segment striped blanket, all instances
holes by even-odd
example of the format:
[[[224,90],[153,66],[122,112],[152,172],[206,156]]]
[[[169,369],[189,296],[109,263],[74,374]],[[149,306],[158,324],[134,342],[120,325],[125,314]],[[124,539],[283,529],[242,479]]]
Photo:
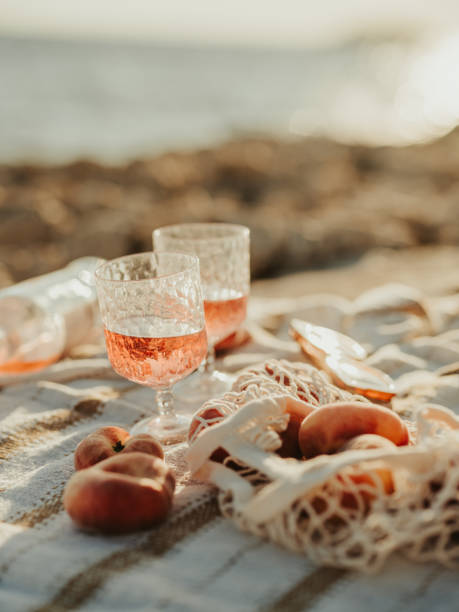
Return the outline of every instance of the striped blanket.
[[[185,444],[168,449],[166,458],[176,472],[178,485],[172,513],[164,524],[145,532],[113,537],[85,534],[74,527],[62,507],[63,487],[73,472],[73,453],[78,441],[98,427],[111,424],[128,428],[150,412],[153,401],[153,392],[116,376],[105,357],[65,361],[15,384],[4,380],[0,396],[0,612],[81,610],[97,612],[110,611],[279,611],[342,612],[451,611],[459,608],[459,583],[456,572],[432,564],[415,565],[401,557],[393,557],[378,575],[364,575],[339,569],[315,566],[307,559],[240,531],[219,515],[215,489],[191,479],[184,458]],[[289,300],[253,300],[250,308],[253,342],[225,357],[220,366],[234,370],[269,356],[301,360],[299,348],[287,338],[287,321],[292,315],[350,333],[371,349],[370,363],[394,376],[399,393],[395,409],[404,410],[411,403],[433,402],[458,410],[459,368],[459,295],[429,297],[394,288],[350,302],[328,295]]]

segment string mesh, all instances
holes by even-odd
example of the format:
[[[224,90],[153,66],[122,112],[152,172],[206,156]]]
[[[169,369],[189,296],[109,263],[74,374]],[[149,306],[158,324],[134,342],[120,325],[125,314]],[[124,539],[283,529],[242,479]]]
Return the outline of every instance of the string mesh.
[[[233,391],[206,404],[222,412],[218,421],[227,427],[212,428],[215,423],[203,419],[201,432],[207,429],[207,435],[195,435],[190,450],[196,464],[209,466],[209,479],[220,488],[219,501],[222,514],[230,519],[241,529],[273,541],[291,550],[305,554],[317,564],[371,572],[379,569],[392,552],[399,551],[416,561],[436,561],[448,567],[459,566],[459,420],[451,411],[438,407],[418,417],[417,445],[401,448],[342,452],[305,461],[279,458],[273,451],[280,446],[279,432],[288,425],[279,397],[295,396],[317,406],[339,400],[367,401],[336,388],[313,366],[270,360],[241,374],[234,384]],[[212,450],[228,446],[229,451],[219,467],[209,459]],[[238,493],[242,479],[250,485],[250,495]],[[277,414],[273,407],[277,401],[279,406]],[[270,408],[269,416],[265,414],[266,406]]]

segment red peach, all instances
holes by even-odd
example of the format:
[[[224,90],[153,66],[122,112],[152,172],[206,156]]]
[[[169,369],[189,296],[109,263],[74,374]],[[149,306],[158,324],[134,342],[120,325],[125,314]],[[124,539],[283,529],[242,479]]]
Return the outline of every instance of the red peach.
[[[191,444],[205,429],[222,421],[229,415],[215,407],[200,408],[193,416],[188,433],[188,440]],[[210,458],[214,461],[222,463],[227,456],[228,458],[228,452],[221,447],[218,447],[212,454]]]
[[[302,455],[298,440],[299,430],[303,421],[311,412],[315,410],[315,407],[301,400],[298,400],[292,397],[287,399],[287,404],[284,411],[289,415],[289,421],[286,429],[279,434],[282,441],[282,446],[275,452],[282,457],[286,457],[301,458]]]
[[[392,441],[397,446],[406,445],[409,441],[409,435],[407,427],[397,414],[386,408],[369,403],[357,402],[341,402],[326,405],[314,411],[304,419],[299,432],[299,444],[304,457],[309,458],[322,454],[329,454],[337,451],[348,440],[362,434],[371,433],[379,435]]]
[[[133,452],[128,454],[111,457],[74,474],[67,484],[64,493],[64,506],[72,519],[78,526],[86,530],[93,530],[109,533],[124,533],[148,527],[165,519],[171,507],[176,480],[169,467],[157,457],[140,452]]]
[[[145,434],[137,434],[128,438],[121,452],[125,453],[134,452],[141,452],[155,456],[161,459],[164,459],[164,454],[163,449],[158,439],[149,434],[143,433]]]
[[[76,449],[74,459],[75,468],[78,470],[87,468],[120,452],[144,452],[158,457],[161,459],[165,457],[161,445],[157,439],[147,434],[139,434],[131,437],[127,431],[119,427],[111,426],[101,428],[89,435],[79,443]]]
[[[215,407],[203,407],[194,414],[189,428],[188,437],[188,442],[193,442],[201,432],[205,430],[205,429],[222,421],[226,418],[227,414]]]
[[[346,441],[344,445],[339,450],[340,452],[348,450],[356,450],[379,449],[377,448],[386,449],[393,449],[396,445],[386,437],[375,434],[361,434]]]
[[[363,483],[371,486],[376,489],[377,486],[376,479],[379,478],[385,493],[390,494],[394,492],[394,484],[392,471],[386,467],[372,467],[366,472],[352,474],[351,478],[353,482],[358,485]],[[347,441],[338,451],[356,450],[377,449],[391,449],[395,448],[395,444],[387,438],[373,434],[364,434],[355,437]],[[374,496],[363,490],[363,496],[372,499]]]

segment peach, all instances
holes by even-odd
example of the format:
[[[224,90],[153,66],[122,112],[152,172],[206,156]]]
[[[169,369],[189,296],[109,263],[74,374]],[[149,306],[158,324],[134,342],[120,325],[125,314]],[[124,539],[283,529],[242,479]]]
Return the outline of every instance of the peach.
[[[113,456],[74,474],[67,484],[64,493],[64,506],[73,521],[82,529],[110,533],[124,533],[148,527],[165,519],[171,507],[175,485],[175,478],[171,470],[160,458],[140,452],[133,452],[128,454]]]
[[[216,407],[203,407],[194,414],[189,428],[188,437],[188,442],[193,442],[203,430],[224,420],[228,415],[222,410]]]
[[[364,434],[348,440],[338,451],[376,449],[391,449],[395,448],[395,444],[387,438],[373,434]],[[376,488],[377,484],[375,478],[372,474],[373,473],[380,479],[383,489],[388,495],[394,491],[394,485],[393,476],[391,470],[386,467],[373,467],[367,472],[354,474],[350,477],[357,485],[363,483],[372,486]],[[369,496],[368,492],[364,491],[364,495]]]
[[[348,450],[356,450],[379,449],[377,448],[386,449],[391,449],[395,447],[395,444],[389,439],[380,435],[374,434],[362,434],[346,441],[344,445],[339,450],[340,452]]]
[[[155,456],[160,459],[164,459],[164,454],[163,449],[158,439],[149,434],[144,433],[142,434],[137,434],[128,438],[128,439],[125,443],[124,448],[120,452],[126,453],[133,452],[141,452]]]
[[[165,458],[161,445],[157,439],[147,434],[139,434],[131,437],[127,431],[119,427],[111,426],[101,428],[89,435],[79,443],[76,449],[74,459],[75,468],[78,470],[87,468],[120,452],[142,452],[156,456],[161,459]]]
[[[387,438],[398,446],[409,444],[409,435],[407,427],[397,414],[386,408],[369,403],[357,402],[339,402],[325,405],[314,411],[304,419],[299,431],[299,444],[304,457],[310,458],[320,454],[329,454],[337,451],[348,440],[362,434],[372,433]]]
[[[315,410],[315,407],[301,400],[298,400],[292,397],[287,400],[285,411],[289,416],[289,421],[286,429],[279,434],[282,441],[282,446],[275,452],[282,457],[288,457],[301,458],[302,454],[299,444],[298,437],[300,427],[303,421],[311,412]]]
[[[199,435],[205,429],[222,421],[229,415],[221,409],[216,407],[203,407],[194,414],[191,422],[188,434],[188,440],[191,444]],[[227,451],[220,447],[219,446],[212,454],[210,458],[215,461],[221,463],[228,455]]]

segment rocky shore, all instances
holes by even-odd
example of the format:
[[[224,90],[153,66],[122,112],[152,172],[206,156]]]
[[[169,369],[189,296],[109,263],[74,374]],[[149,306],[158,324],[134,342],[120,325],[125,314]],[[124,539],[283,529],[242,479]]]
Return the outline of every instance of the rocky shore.
[[[127,253],[151,249],[151,231],[158,226],[185,221],[220,221],[247,224],[252,230],[252,278],[270,277],[299,270],[340,265],[358,258],[373,248],[404,249],[440,245],[459,245],[459,129],[433,143],[401,148],[373,148],[341,144],[324,140],[285,142],[262,139],[247,139],[226,143],[211,149],[167,154],[151,159],[140,159],[116,167],[85,160],[62,166],[0,165],[0,287],[58,268],[78,256],[93,255],[111,258]]]

